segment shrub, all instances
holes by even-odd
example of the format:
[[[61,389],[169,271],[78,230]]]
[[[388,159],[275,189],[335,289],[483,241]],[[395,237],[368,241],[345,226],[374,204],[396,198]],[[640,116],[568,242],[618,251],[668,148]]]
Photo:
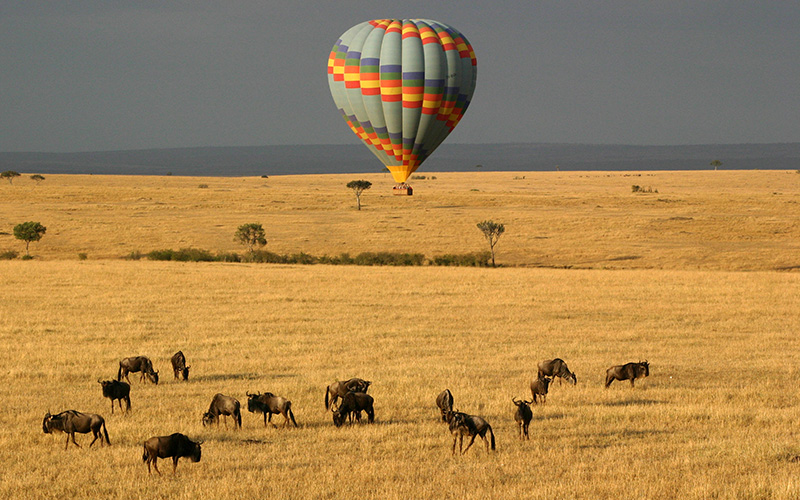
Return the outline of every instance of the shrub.
[[[242,262],[241,257],[237,253],[233,252],[224,253],[220,252],[216,256],[215,260],[221,262]]]
[[[83,252],[79,253],[78,252],[78,256],[79,260],[87,260],[88,258],[88,257],[87,253],[81,253]]]
[[[431,265],[442,266],[453,266],[476,267],[488,267],[490,262],[491,256],[491,252],[475,252],[477,253],[459,254],[447,254],[434,257],[431,261]]]
[[[28,254],[21,256],[22,261],[23,260],[33,260],[34,257]]]
[[[649,186],[645,187],[637,185],[632,185],[632,192],[635,193],[658,193],[658,190],[653,188]]]
[[[11,250],[8,250],[0,252],[0,260],[11,260],[17,258],[18,254],[18,252]]]
[[[209,186],[206,184],[200,184],[198,187],[201,189],[208,189]]]
[[[166,261],[195,262],[211,262],[216,261],[214,257],[209,251],[200,249],[189,248],[185,248],[176,251],[171,249],[150,251],[147,255],[149,260]]]
[[[375,266],[389,265],[394,266],[420,266],[424,264],[425,258],[423,254],[396,253],[384,252],[365,252],[356,256],[352,263],[356,265]]]
[[[144,256],[140,251],[136,250],[131,252],[131,253],[124,257],[124,259],[129,260],[139,260]]]

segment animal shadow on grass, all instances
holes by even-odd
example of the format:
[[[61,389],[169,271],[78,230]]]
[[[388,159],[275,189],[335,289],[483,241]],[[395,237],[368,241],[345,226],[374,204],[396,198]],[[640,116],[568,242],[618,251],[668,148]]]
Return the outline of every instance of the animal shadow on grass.
[[[579,449],[603,449],[615,446],[619,446],[621,442],[637,441],[642,440],[659,435],[671,434],[671,431],[653,429],[641,430],[632,430],[629,429],[618,432],[609,432],[591,435],[591,439],[587,439],[588,443],[579,445]]]
[[[216,374],[201,375],[193,377],[193,381],[209,381],[232,380],[256,380],[261,378],[262,374],[251,373],[229,374],[220,373]]]

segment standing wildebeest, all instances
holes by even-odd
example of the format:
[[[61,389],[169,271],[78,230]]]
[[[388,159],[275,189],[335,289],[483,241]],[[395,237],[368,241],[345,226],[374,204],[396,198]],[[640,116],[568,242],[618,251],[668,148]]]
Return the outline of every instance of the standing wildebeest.
[[[349,392],[359,392],[366,393],[371,382],[358,378],[352,378],[345,381],[337,381],[327,387],[325,397],[325,406],[326,410],[330,409],[332,405],[336,404],[338,398],[343,397]]]
[[[632,388],[634,385],[635,378],[641,378],[649,376],[649,361],[640,362],[636,363],[627,363],[623,365],[618,365],[610,367],[607,371],[605,386],[607,389],[614,380],[630,380]]]
[[[538,403],[537,398],[541,399],[541,403],[544,404],[546,401],[546,397],[551,379],[547,377],[540,377],[533,380],[530,385],[533,401],[534,403]]]
[[[141,356],[123,358],[119,363],[118,378],[116,379],[121,381],[124,376],[129,384],[128,372],[141,372],[140,380],[143,381],[147,375],[147,378],[152,382],[157,385],[159,380],[158,371],[154,371],[152,363],[147,357]]]
[[[208,411],[203,414],[202,421],[204,426],[216,423],[218,425],[220,414],[226,417],[224,421],[227,430],[227,416],[231,416],[240,429],[242,426],[242,420],[240,410],[240,404],[238,400],[232,397],[218,393],[213,398]]]
[[[512,396],[512,401],[517,407],[514,416],[514,418],[519,427],[519,431],[520,439],[529,439],[529,425],[533,417],[530,405],[533,401],[521,400],[517,400]]]
[[[441,417],[443,422],[447,422],[446,418],[447,412],[453,410],[454,399],[452,393],[448,390],[450,389],[446,389],[437,396],[436,401],[437,406],[441,412]]]
[[[348,392],[342,399],[342,403],[333,413],[333,421],[336,427],[340,427],[348,416],[354,412],[356,416],[356,420],[360,421],[360,411],[366,411],[370,423],[374,422],[374,399],[369,395],[362,392]]]
[[[157,459],[173,457],[173,474],[175,473],[179,457],[186,457],[190,458],[192,462],[199,462],[201,457],[201,447],[202,441],[196,442],[191,440],[186,436],[180,433],[175,433],[169,436],[152,437],[143,443],[144,449],[142,460],[147,463],[149,475],[151,473],[150,464],[152,463],[157,473],[161,475],[157,467]]]
[[[555,359],[541,361],[538,365],[538,377],[549,376],[553,378],[559,377],[559,383],[561,383],[561,379],[567,380],[576,386],[576,375],[569,370],[566,363],[560,358]]]
[[[263,412],[265,428],[269,419],[270,424],[272,414],[282,414],[285,419],[285,426],[288,426],[290,419],[296,428],[297,424],[291,408],[291,401],[285,398],[276,396],[270,392],[252,394],[247,391],[248,401],[248,412]],[[272,426],[277,427],[274,423]]]
[[[184,381],[188,381],[189,373],[190,366],[187,366],[185,357],[182,351],[177,351],[171,358],[171,362],[173,369],[175,379],[179,379],[181,375]]]
[[[456,442],[459,442],[459,452],[464,455],[472,445],[476,437],[480,436],[485,443],[488,454],[491,445],[491,450],[496,450],[495,438],[490,424],[482,417],[470,415],[462,412],[453,412],[451,411],[447,413],[447,420],[450,431],[454,438],[452,453],[455,454]],[[471,439],[467,447],[462,451],[464,436],[470,436]],[[491,442],[486,437],[487,431],[491,437]]]
[[[103,417],[97,414],[83,413],[73,410],[68,410],[52,416],[48,410],[43,421],[43,433],[50,434],[55,430],[63,432],[68,435],[65,444],[65,450],[67,449],[70,439],[77,447],[81,447],[75,440],[75,433],[87,433],[92,432],[94,437],[89,446],[91,447],[99,437],[102,446],[104,436],[106,444],[110,445],[108,434]],[[101,436],[101,427],[103,433]]]
[[[131,406],[130,397],[130,385],[127,383],[115,380],[102,381],[98,378],[98,382],[101,384],[102,388],[103,397],[109,398],[111,402],[112,415],[114,412],[114,400],[117,400],[121,411],[122,409],[122,401],[126,401],[126,412],[130,410]]]

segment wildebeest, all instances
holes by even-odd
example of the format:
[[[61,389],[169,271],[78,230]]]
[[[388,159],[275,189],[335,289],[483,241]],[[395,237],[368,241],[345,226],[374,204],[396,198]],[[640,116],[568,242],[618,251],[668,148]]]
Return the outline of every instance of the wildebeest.
[[[614,380],[630,380],[632,388],[634,385],[635,378],[641,378],[649,376],[649,361],[640,362],[636,363],[627,363],[623,365],[618,365],[610,367],[607,371],[605,385],[607,389]]]
[[[512,396],[512,401],[517,407],[514,416],[515,421],[519,427],[519,433],[520,439],[529,439],[529,425],[533,417],[530,405],[533,401],[521,400],[517,400]]]
[[[117,380],[121,381],[124,376],[129,384],[128,372],[141,372],[140,380],[143,381],[146,377],[152,382],[157,385],[159,380],[158,371],[154,371],[152,363],[150,359],[144,356],[123,358],[119,363],[118,377]]]
[[[97,414],[83,413],[73,410],[68,410],[52,416],[48,410],[42,424],[44,433],[49,434],[56,430],[67,434],[67,438],[65,444],[65,450],[67,450],[70,439],[77,447],[81,447],[75,440],[75,433],[87,433],[92,432],[94,437],[89,446],[91,447],[99,437],[102,446],[104,437],[106,444],[110,445],[109,438],[103,417]],[[101,428],[103,433],[101,436]]]
[[[171,362],[173,369],[175,379],[179,379],[181,375],[184,381],[188,381],[189,373],[190,366],[187,366],[185,357],[182,351],[177,351],[171,358]]]
[[[236,425],[241,429],[242,421],[240,410],[240,404],[238,400],[230,396],[226,396],[218,392],[213,398],[208,411],[203,414],[202,421],[204,426],[216,423],[218,425],[220,414],[226,417],[224,421],[225,426],[227,429],[227,416],[232,416]]]
[[[436,401],[437,406],[441,412],[441,418],[443,422],[447,422],[446,417],[447,412],[453,410],[454,399],[452,393],[448,390],[450,389],[446,389],[437,396]]]
[[[325,406],[326,410],[330,409],[337,402],[338,398],[343,397],[349,392],[357,392],[366,393],[371,382],[358,378],[352,378],[345,381],[337,381],[327,387],[325,397]]]
[[[354,412],[358,421],[360,421],[360,411],[366,411],[370,423],[374,422],[374,399],[369,395],[362,392],[348,392],[342,399],[342,403],[333,413],[333,421],[336,427],[340,427],[349,415]]]
[[[451,411],[447,413],[447,420],[450,431],[454,438],[452,453],[455,454],[456,442],[459,442],[459,452],[464,455],[472,445],[476,437],[480,436],[485,443],[487,452],[488,453],[491,445],[491,450],[496,450],[495,438],[490,424],[482,417],[470,415],[462,412],[453,412]],[[470,436],[471,439],[467,447],[462,451],[464,436]],[[486,433],[490,434],[491,440],[487,440]]]
[[[289,426],[290,418],[292,423],[297,428],[297,424],[291,408],[292,402],[285,398],[277,396],[270,392],[252,394],[247,391],[248,401],[248,412],[263,412],[265,428],[269,419],[270,424],[272,414],[282,414],[285,419],[285,426]],[[275,428],[277,425],[272,424]]]
[[[575,386],[577,381],[575,374],[569,370],[566,363],[560,358],[541,361],[538,365],[538,377],[549,376],[553,378],[559,377],[559,383],[561,383],[561,379],[567,380]]]
[[[114,400],[117,400],[121,411],[122,409],[122,401],[126,401],[126,412],[130,410],[131,406],[130,397],[130,385],[127,383],[115,380],[102,381],[98,378],[98,382],[101,384],[103,397],[109,398],[111,402],[112,415],[114,412]]]
[[[143,462],[147,463],[149,475],[151,473],[150,464],[152,463],[157,473],[161,475],[157,467],[157,459],[173,457],[173,474],[175,473],[179,457],[188,457],[193,462],[199,462],[201,457],[201,447],[202,441],[194,442],[186,436],[180,433],[175,433],[169,436],[151,437],[143,443],[144,451],[142,458]]]
[[[538,403],[540,398],[543,405],[546,401],[546,397],[551,379],[547,377],[540,377],[533,380],[530,385],[533,401],[534,403]]]

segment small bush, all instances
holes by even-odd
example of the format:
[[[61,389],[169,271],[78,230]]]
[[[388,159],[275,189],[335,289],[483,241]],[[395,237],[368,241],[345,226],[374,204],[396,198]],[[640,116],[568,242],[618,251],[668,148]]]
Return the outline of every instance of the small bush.
[[[87,260],[88,258],[88,257],[87,253],[78,253],[78,256],[79,260]]]
[[[206,184],[200,184],[198,187],[201,189],[208,189],[209,186]]]
[[[491,259],[491,252],[475,252],[477,253],[459,254],[447,254],[435,257],[429,262],[433,265],[438,266],[452,266],[475,267],[488,267]]]
[[[645,187],[637,185],[632,185],[632,192],[635,193],[658,193],[658,190],[653,188],[649,186]]]
[[[0,260],[11,260],[17,258],[18,254],[18,252],[11,250],[6,250],[8,251],[4,251],[0,252]]]
[[[209,251],[200,249],[189,248],[185,248],[176,251],[171,249],[150,251],[147,255],[148,260],[165,261],[196,262],[211,262],[216,261],[214,257]]]
[[[242,260],[238,254],[234,252],[227,253],[218,253],[215,260],[221,262],[241,262]]]
[[[33,260],[34,257],[28,254],[21,256],[22,261],[23,260]]]
[[[126,260],[134,260],[138,261],[139,260],[144,256],[140,251],[137,250],[132,252],[123,258]]]
[[[365,252],[356,256],[353,262],[355,265],[376,266],[422,266],[425,262],[425,258],[423,254],[396,253],[384,252]]]

